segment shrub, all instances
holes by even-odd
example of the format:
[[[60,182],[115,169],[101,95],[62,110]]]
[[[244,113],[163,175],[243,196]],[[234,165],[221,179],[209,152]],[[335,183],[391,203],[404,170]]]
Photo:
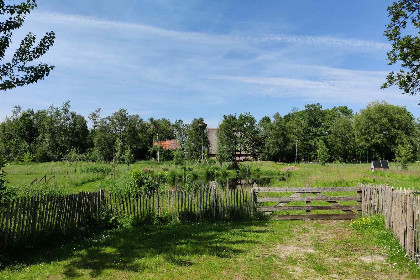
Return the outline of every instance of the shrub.
[[[181,172],[177,172],[176,170],[171,170],[167,172],[166,177],[166,182],[167,182],[172,185],[175,185],[175,179],[177,182],[178,185],[181,181],[182,183],[183,175]]]
[[[177,150],[173,151],[173,160],[175,165],[183,165],[185,162],[184,152],[180,150]]]
[[[162,174],[157,174],[153,171],[149,170],[145,169],[147,170],[132,170],[130,174],[131,176],[131,182],[129,183],[128,190],[129,193],[150,192],[154,191],[159,189],[159,184],[161,183],[165,183],[165,176],[162,176]]]

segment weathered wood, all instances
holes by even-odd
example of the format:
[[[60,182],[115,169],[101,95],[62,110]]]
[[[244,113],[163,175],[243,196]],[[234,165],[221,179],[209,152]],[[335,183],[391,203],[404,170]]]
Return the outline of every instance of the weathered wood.
[[[302,188],[296,187],[255,187],[252,189],[256,192],[289,192],[304,193],[325,192],[357,192],[361,190],[360,187],[300,187]]]
[[[357,196],[358,197],[352,196],[337,196],[317,197],[319,196],[311,197],[304,197],[298,196],[296,197],[259,197],[257,198],[257,202],[280,202],[285,203],[289,202],[302,201],[325,201],[329,202],[340,201],[353,201],[362,202],[362,201],[361,197]]]
[[[111,194],[100,191],[92,193],[83,192],[69,195],[23,197],[12,200],[7,204],[5,210],[0,213],[0,237],[2,249],[19,241],[23,243],[34,242],[39,237],[44,238],[56,232],[66,234],[70,229],[85,226],[87,222],[100,217],[103,210],[109,210],[119,215],[145,217],[149,215],[157,216],[174,213],[189,213],[186,217],[199,220],[206,218],[219,219],[232,218],[230,211],[233,210],[234,215],[240,217],[251,214],[249,210],[253,209],[250,204],[254,201],[247,197],[254,193],[240,189],[225,191],[219,191],[215,188],[205,188],[195,192],[175,191],[167,191],[154,193],[132,194]],[[227,198],[229,193],[231,200]]]
[[[362,193],[363,201],[362,203],[363,215],[383,214],[385,218],[385,223],[387,228],[391,229],[394,235],[401,245],[405,250],[407,255],[414,261],[418,263],[420,254],[420,196],[419,192],[408,190],[397,189],[387,186],[362,186]]]
[[[353,187],[313,187],[307,186],[302,188],[280,187],[271,187],[267,188],[255,187],[252,190],[254,194],[254,204],[259,211],[265,212],[288,211],[305,211],[307,215],[291,215],[283,214],[281,219],[304,219],[304,217],[308,217],[308,219],[317,219],[318,217],[321,219],[353,219],[355,216],[353,211],[361,211],[362,207],[361,203],[363,194],[361,186]],[[292,193],[292,195],[288,197],[259,197],[257,194],[261,192],[284,193]],[[311,214],[311,210],[343,211],[347,213],[344,217],[339,214]],[[330,192],[357,192],[358,196],[328,196],[324,194]],[[330,205],[311,205],[311,201],[323,201],[331,203]],[[357,205],[342,205],[337,202],[339,201],[353,201],[357,202]],[[306,205],[286,205],[290,202],[305,202]],[[271,203],[275,202],[279,204],[273,206],[259,205],[259,203],[267,203]],[[272,215],[273,218],[279,219],[279,215]],[[316,194],[314,196],[310,194]]]
[[[257,209],[264,212],[285,211],[295,211],[302,210],[306,211],[315,210],[342,210],[340,211],[348,210],[346,211],[353,210],[357,210],[361,209],[361,205],[324,205],[320,206],[314,205],[304,205],[300,206],[261,206]]]
[[[274,215],[273,214],[272,219],[277,220],[351,220],[355,218],[357,216],[353,213],[348,213],[350,214],[319,214],[299,215]]]

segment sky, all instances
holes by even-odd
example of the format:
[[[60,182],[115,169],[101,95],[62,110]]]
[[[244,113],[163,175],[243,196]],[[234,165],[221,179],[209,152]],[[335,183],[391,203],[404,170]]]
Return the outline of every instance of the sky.
[[[10,116],[14,106],[19,105],[23,108],[44,109],[51,105],[58,106],[70,100],[71,109],[85,116],[100,107],[104,117],[122,108],[145,119],[165,117],[173,121],[181,119],[188,123],[195,117],[203,117],[210,126],[216,126],[225,115],[249,112],[258,119],[278,113],[285,115],[293,108],[303,109],[306,103],[320,103],[325,108],[345,105],[357,112],[370,102],[383,100],[394,105],[404,106],[416,117],[420,117],[419,97],[401,94],[398,88],[380,89],[388,72],[399,68],[387,64],[386,55],[391,46],[383,35],[388,19],[386,8],[393,2],[386,0],[358,0],[348,1],[326,0],[230,0],[180,1],[158,0],[149,1],[137,0],[37,0],[38,8],[28,16],[23,27],[14,33],[13,42],[15,47],[29,31],[40,37],[52,29],[56,34],[55,45],[39,60],[56,66],[48,78],[35,84],[1,93],[0,119]]]

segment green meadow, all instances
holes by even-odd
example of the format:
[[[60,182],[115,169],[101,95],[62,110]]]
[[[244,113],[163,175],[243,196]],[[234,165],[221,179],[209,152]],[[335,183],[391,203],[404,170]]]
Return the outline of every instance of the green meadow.
[[[82,191],[93,191],[101,189],[112,191],[123,187],[129,183],[131,179],[130,171],[135,170],[152,170],[166,176],[172,171],[181,174],[191,175],[194,180],[205,182],[209,181],[208,174],[216,164],[207,165],[193,164],[182,166],[178,166],[168,162],[159,163],[155,161],[140,161],[130,165],[120,164],[107,164],[84,162],[71,163],[63,162],[58,162],[23,164],[8,164],[4,169],[7,173],[8,186],[18,195],[38,193],[76,193]],[[241,162],[241,169],[243,174],[239,174],[240,177],[261,179],[265,185],[277,187],[303,187],[309,185],[313,187],[336,187],[355,186],[359,183],[370,184],[386,184],[399,188],[420,189],[420,163],[415,163],[409,166],[408,170],[402,170],[396,163],[391,163],[389,170],[377,170],[373,172],[370,169],[370,164],[327,164],[323,166],[319,164],[286,164],[260,161],[262,162]],[[235,171],[222,166],[224,177],[234,178],[239,175]],[[46,179],[39,181],[44,175]],[[182,181],[178,181],[181,186]]]

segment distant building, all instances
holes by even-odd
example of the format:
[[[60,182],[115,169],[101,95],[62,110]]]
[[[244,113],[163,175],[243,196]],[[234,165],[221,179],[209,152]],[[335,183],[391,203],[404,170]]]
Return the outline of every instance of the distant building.
[[[207,128],[207,131],[209,143],[210,145],[208,149],[208,154],[210,158],[215,158],[217,153],[217,134],[218,128]]]
[[[208,154],[210,158],[216,158],[217,154],[217,146],[218,138],[217,136],[218,128],[207,128],[208,139],[210,144],[210,146],[208,149]],[[237,150],[236,155],[236,160],[239,161],[247,160],[251,160],[253,159],[252,154],[244,150]]]
[[[155,142],[154,141],[153,146],[159,146],[163,148],[165,150],[176,150],[181,149],[181,146],[178,140],[174,139],[172,140],[167,140]]]

